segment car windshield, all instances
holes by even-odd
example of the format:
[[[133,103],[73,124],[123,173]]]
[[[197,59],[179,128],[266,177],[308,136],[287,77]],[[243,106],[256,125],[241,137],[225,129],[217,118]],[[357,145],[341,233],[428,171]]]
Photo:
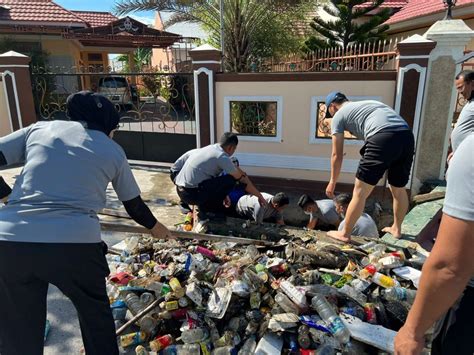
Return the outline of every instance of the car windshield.
[[[100,79],[99,85],[100,87],[109,88],[125,88],[128,86],[125,78],[115,77],[112,77],[108,78],[104,78]]]

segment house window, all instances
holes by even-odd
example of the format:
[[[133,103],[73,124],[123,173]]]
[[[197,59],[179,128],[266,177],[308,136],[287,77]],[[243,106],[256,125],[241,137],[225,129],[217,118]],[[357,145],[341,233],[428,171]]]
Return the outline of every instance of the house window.
[[[326,110],[325,102],[317,101],[317,123],[316,130],[312,132],[314,132],[314,138],[331,139],[332,135],[331,134],[331,124],[332,118],[325,118]],[[352,135],[347,131],[345,131],[344,134],[345,139],[358,139]]]
[[[224,127],[225,131],[230,131],[239,135],[239,139],[245,140],[264,141],[281,141],[282,101],[282,97],[276,97],[258,96],[254,97],[248,96],[235,96],[233,97],[225,97],[224,102]]]
[[[326,109],[324,96],[313,96],[311,100],[310,134],[309,141],[310,144],[331,143],[331,122],[332,118],[325,118]],[[373,100],[382,101],[382,98],[378,96],[348,96],[348,99],[352,101]],[[349,141],[345,144],[360,144],[364,143],[346,131],[344,134],[345,139]]]

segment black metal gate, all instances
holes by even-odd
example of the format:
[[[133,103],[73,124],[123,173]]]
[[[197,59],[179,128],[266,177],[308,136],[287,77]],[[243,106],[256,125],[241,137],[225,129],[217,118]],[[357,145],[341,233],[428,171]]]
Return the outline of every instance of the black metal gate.
[[[137,72],[127,72],[117,73],[99,68],[72,67],[68,69],[63,67],[49,67],[47,68],[32,68],[32,81],[37,119],[42,120],[68,119],[66,113],[66,99],[72,93],[82,90],[91,90],[105,96],[113,102],[121,117],[120,128],[116,133],[114,139],[125,149],[128,159],[161,162],[173,162],[186,151],[196,147],[196,130],[193,74],[188,72],[168,72],[151,68]]]

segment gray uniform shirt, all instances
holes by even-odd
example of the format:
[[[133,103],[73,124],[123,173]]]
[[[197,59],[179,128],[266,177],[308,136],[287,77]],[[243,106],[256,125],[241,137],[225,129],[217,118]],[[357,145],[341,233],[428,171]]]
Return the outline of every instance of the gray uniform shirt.
[[[0,150],[5,156],[8,164],[24,163],[23,169],[17,178],[7,205],[0,209],[0,241],[59,243],[96,243],[101,241],[99,221],[96,212],[105,207],[107,186],[111,181],[120,201],[130,200],[140,195],[140,191],[133,176],[124,152],[120,146],[102,132],[85,129],[79,122],[54,121],[52,122],[40,122],[0,138]]]
[[[339,215],[336,211],[336,207],[332,199],[324,199],[315,201],[318,207],[318,211],[314,212],[310,214],[310,222],[317,217],[318,221],[324,224],[329,225],[337,226],[340,221]]]
[[[223,172],[229,174],[234,173],[237,169],[228,155],[219,144],[214,144],[199,149],[192,153],[185,162],[183,166],[175,180],[175,185],[188,188],[197,188],[200,183],[204,181],[218,176]]]
[[[266,193],[262,193],[262,195],[268,203],[267,206],[260,206],[259,202],[257,197],[252,195],[245,195],[241,197],[238,201],[236,208],[237,213],[242,216],[248,218],[254,219],[257,223],[261,223],[265,220],[271,218],[275,218],[277,221],[282,219],[280,212],[273,208],[271,204],[273,197],[273,195]]]
[[[171,172],[179,172],[182,168],[187,160],[190,156],[192,154],[197,151],[199,150],[197,149],[193,149],[188,151],[178,158],[170,169]]]
[[[331,129],[332,135],[348,131],[360,140],[365,140],[380,131],[387,129],[394,131],[410,129],[405,120],[390,107],[378,101],[372,100],[365,100],[354,102],[346,102],[333,117],[331,123]]]
[[[362,236],[367,237],[378,238],[379,236],[376,224],[375,223],[371,216],[366,213],[363,213],[356,223],[352,230],[351,235],[356,236]],[[345,224],[345,218],[339,226],[338,230],[341,231]]]
[[[443,208],[444,213],[452,217],[468,221],[474,221],[474,161],[473,157],[474,147],[474,133],[470,133],[461,143],[452,158],[449,165],[447,177],[447,186],[445,200]],[[474,278],[472,278],[469,285],[474,288]],[[454,234],[452,237],[455,238]]]
[[[470,134],[474,131],[474,98],[466,103],[461,112],[456,125],[451,134],[451,144],[454,152],[456,151],[461,142]]]

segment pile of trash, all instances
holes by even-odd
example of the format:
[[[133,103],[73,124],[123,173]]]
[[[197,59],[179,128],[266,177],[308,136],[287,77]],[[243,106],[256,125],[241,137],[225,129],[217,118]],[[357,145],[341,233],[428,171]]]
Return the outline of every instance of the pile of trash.
[[[350,245],[342,246],[312,239],[305,242],[301,240],[281,241],[273,246],[239,245],[232,242],[203,242],[176,240],[160,241],[132,236],[113,248],[116,252],[107,256],[111,273],[107,283],[107,290],[116,324],[119,344],[124,352],[135,350],[136,354],[302,354],[374,354],[393,351],[393,337],[404,322],[416,293],[423,256],[412,256],[408,250],[389,250],[386,245],[373,242],[357,247]]]

